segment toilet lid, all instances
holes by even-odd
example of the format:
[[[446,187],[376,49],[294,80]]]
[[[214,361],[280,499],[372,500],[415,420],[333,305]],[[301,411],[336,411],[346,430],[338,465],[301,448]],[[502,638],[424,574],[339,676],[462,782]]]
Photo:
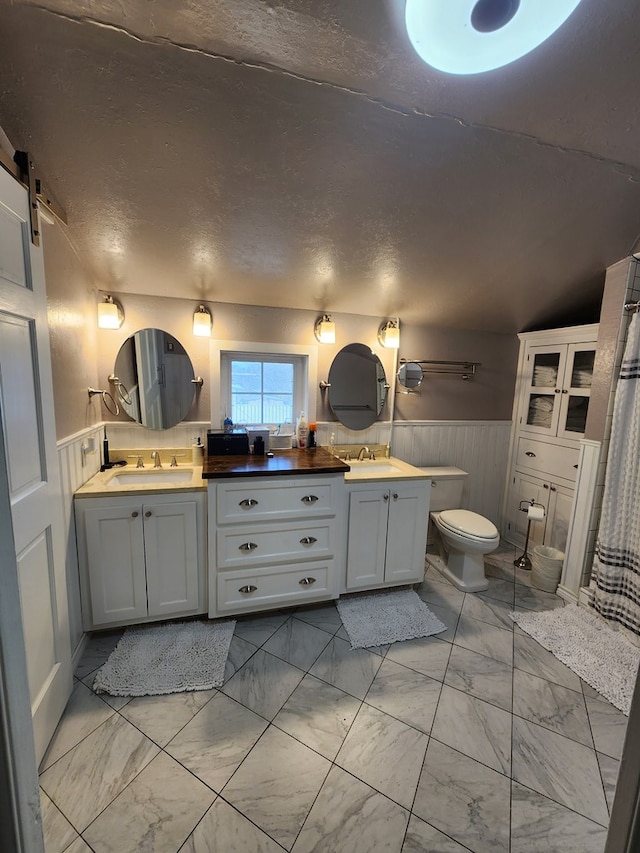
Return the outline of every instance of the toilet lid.
[[[491,521],[480,515],[474,512],[466,510],[457,509],[442,511],[439,516],[441,523],[453,531],[471,537],[479,539],[493,539],[499,535],[497,530]]]

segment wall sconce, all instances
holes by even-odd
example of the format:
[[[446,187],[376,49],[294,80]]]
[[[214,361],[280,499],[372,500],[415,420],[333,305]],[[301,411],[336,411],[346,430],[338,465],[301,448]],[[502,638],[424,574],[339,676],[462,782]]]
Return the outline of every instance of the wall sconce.
[[[98,327],[104,329],[119,329],[122,325],[124,321],[124,312],[121,304],[110,295],[105,295],[104,300],[98,304]]]
[[[389,320],[380,325],[378,332],[378,341],[383,347],[393,349],[399,349],[400,338],[399,337],[399,321],[395,319],[393,320]]]
[[[320,343],[327,344],[335,344],[335,324],[332,320],[330,315],[325,314],[317,320],[314,327],[314,333],[316,338]]]
[[[194,313],[193,318],[193,333],[195,336],[206,337],[210,337],[212,329],[212,316],[210,311],[201,303]]]

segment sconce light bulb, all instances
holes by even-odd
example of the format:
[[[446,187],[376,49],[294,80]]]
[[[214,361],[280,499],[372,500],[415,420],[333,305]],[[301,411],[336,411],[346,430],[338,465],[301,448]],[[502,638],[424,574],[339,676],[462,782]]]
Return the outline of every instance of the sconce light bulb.
[[[210,313],[204,305],[200,305],[193,314],[193,334],[196,336],[207,337],[211,337],[212,317]]]

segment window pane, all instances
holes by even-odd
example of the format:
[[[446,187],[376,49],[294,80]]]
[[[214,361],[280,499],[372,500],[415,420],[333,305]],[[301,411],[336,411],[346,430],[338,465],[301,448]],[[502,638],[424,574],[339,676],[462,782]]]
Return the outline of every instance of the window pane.
[[[262,422],[262,411],[261,407],[262,399],[260,395],[242,394],[232,393],[232,419],[235,424],[256,424]]]
[[[266,394],[264,397],[264,415],[263,422],[277,424],[293,422],[293,401],[292,394]]]
[[[262,391],[261,362],[237,361],[232,361],[232,392],[258,392]]]
[[[294,372],[293,364],[289,363],[275,362],[265,362],[263,366],[264,371],[263,376],[263,389],[264,393],[274,392],[278,393],[285,392],[292,393]]]

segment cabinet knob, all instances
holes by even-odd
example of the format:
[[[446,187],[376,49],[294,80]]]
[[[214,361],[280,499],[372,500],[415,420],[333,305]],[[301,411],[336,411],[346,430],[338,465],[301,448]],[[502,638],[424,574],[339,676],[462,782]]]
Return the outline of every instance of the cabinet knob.
[[[567,389],[563,389],[562,392],[563,394],[567,394],[568,392],[568,390]]]
[[[545,489],[549,489],[549,485],[545,483],[544,485],[543,483],[543,488]]]
[[[393,500],[398,500],[398,493],[393,493],[392,498],[393,496]]]
[[[238,589],[238,591],[243,594],[250,594],[256,591],[257,587],[253,585],[246,585],[242,587]]]
[[[146,518],[151,517],[152,513],[152,512],[148,510],[144,514]]]
[[[138,511],[135,511],[131,513],[131,517],[133,518],[137,518],[139,514]]]
[[[306,504],[312,504],[318,501],[320,499],[316,496],[311,494],[312,495],[304,495],[301,499],[302,502]]]
[[[554,393],[558,394],[561,393],[561,390],[557,388],[554,391]]]
[[[386,492],[383,496],[383,500],[386,501],[390,500],[389,499],[389,494],[387,493]]]
[[[299,584],[305,586],[309,586],[315,583],[316,581],[317,580],[313,577],[303,577],[303,578],[299,580]]]
[[[536,457],[536,456],[535,452],[531,451],[528,451],[524,454],[528,457],[532,458]]]
[[[314,544],[317,540],[317,538],[312,536],[304,536],[300,541],[301,544],[305,545],[309,545]]]
[[[244,543],[239,546],[239,550],[246,552],[249,552],[255,550],[258,546],[256,543],[252,542],[248,542]]]
[[[247,498],[239,501],[239,506],[247,508],[252,508],[258,504],[258,500],[251,498]]]
[[[579,466],[578,463],[577,463],[572,466],[576,469],[578,469]]]
[[[557,491],[556,487],[552,485],[550,487],[550,491],[555,492]]]

